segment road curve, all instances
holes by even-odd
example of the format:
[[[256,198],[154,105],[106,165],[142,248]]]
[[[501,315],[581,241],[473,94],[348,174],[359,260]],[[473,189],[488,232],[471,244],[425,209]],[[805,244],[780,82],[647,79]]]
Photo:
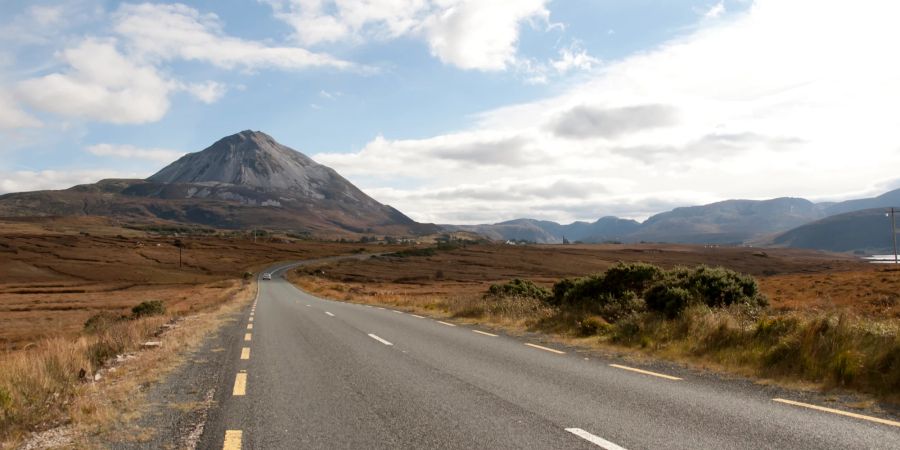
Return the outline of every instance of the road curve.
[[[900,448],[900,424],[887,420],[882,423],[774,400],[770,389],[694,377],[688,372],[656,373],[582,354],[555,345],[497,335],[480,328],[437,321],[393,310],[320,299],[297,289],[281,277],[288,266],[273,267],[273,280],[261,282],[258,299],[234,332],[241,336],[226,369],[234,373],[216,393],[216,407],[210,411],[199,448],[256,449],[339,448],[421,448],[548,449],[552,448],[621,449]]]

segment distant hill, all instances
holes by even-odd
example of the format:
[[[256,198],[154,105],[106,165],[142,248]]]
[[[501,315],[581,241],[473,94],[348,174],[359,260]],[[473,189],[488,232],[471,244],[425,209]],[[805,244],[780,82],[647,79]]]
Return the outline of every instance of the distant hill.
[[[817,249],[840,252],[857,250],[875,254],[886,254],[892,252],[891,226],[890,217],[886,216],[884,208],[874,208],[840,214],[794,228],[775,237],[771,241],[774,245],[787,247]]]
[[[730,200],[699,206],[677,208],[671,211],[652,216],[640,225],[639,229],[625,238],[631,241],[731,244],[739,244],[751,239],[767,234],[786,230],[824,217],[825,213],[815,204],[807,200],[798,198],[778,198],[770,200],[757,201],[751,200]]]
[[[542,221],[531,219],[518,219],[495,224],[473,225],[442,225],[445,229],[457,231],[467,231],[477,233],[494,240],[522,240],[539,243],[562,243],[564,237],[570,241],[595,242],[601,242],[615,240],[636,230],[640,225],[637,221],[608,216],[593,222],[586,222],[580,221],[565,225],[550,221]]]
[[[17,193],[0,196],[0,217],[92,215],[114,217],[126,221],[163,221],[194,224],[223,228],[241,228],[260,227],[286,229],[321,234],[366,233],[393,234],[425,234],[439,231],[435,225],[417,223],[400,212],[371,198],[333,170],[278,142],[264,133],[248,130],[221,139],[202,151],[184,156],[145,180],[103,180],[94,184],[76,186],[66,190]]]
[[[900,204],[900,190],[895,190],[876,197],[840,202],[816,203],[800,198],[779,198],[767,200],[728,200],[705,205],[678,208],[652,216],[642,223],[614,217],[604,217],[595,222],[576,222],[566,225],[550,221],[520,219],[494,224],[455,226],[443,226],[449,229],[474,232],[495,240],[525,240],[540,243],[561,243],[564,236],[571,241],[596,242],[616,241],[629,242],[658,242],[733,245],[747,244],[789,246],[827,250],[844,249],[839,251],[885,249],[879,237],[866,238],[854,227],[862,225],[862,230],[875,230],[877,225],[864,225],[870,221],[877,222],[878,218],[873,208],[882,208]],[[859,209],[873,209],[867,214],[845,216],[845,212]],[[836,214],[834,222],[828,219]]]
[[[885,193],[876,197],[851,200],[829,204],[820,204],[828,216],[840,214],[848,212],[877,208],[897,207],[900,203],[900,189],[896,189]]]

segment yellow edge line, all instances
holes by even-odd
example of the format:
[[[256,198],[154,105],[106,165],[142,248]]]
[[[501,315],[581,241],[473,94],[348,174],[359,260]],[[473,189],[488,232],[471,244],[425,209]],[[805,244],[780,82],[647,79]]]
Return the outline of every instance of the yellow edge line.
[[[893,421],[870,416],[863,415],[845,411],[830,408],[783,399],[775,398],[773,401],[796,406],[803,407],[816,410],[845,416],[865,420],[883,424],[898,427],[900,427],[900,422]]]
[[[248,347],[244,347],[242,350],[240,358],[242,360],[248,360],[250,357],[250,348]]]
[[[234,385],[233,390],[233,396],[242,396],[246,394],[247,374],[245,373],[238,373],[236,376]]]
[[[244,339],[246,341],[251,341],[252,337],[252,334],[250,333],[246,333]]]
[[[226,430],[224,439],[223,450],[240,450],[242,443],[242,430]]]
[[[563,351],[558,350],[549,348],[534,344],[529,343],[525,343],[524,345],[539,349],[550,352],[558,354],[565,354],[565,352]]]
[[[658,377],[671,380],[682,380],[682,378],[672,376],[654,372],[644,370],[616,364],[610,364],[610,366],[616,368],[630,371],[634,372]]]
[[[497,337],[497,335],[496,334],[488,333],[483,331],[477,330],[472,330],[473,332],[484,335],[492,337]]]

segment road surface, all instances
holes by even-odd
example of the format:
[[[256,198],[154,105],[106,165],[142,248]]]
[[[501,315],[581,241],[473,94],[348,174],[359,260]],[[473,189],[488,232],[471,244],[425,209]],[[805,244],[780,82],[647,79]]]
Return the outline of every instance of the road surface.
[[[548,343],[500,335],[482,328],[442,322],[399,311],[320,299],[299,290],[282,278],[285,267],[274,269],[273,280],[261,282],[256,305],[242,316],[226,370],[232,373],[218,392],[200,441],[200,448],[256,449],[343,448],[366,449],[392,448],[527,449],[579,448],[590,449],[701,449],[900,448],[900,424],[887,419],[848,416],[775,397],[768,388],[701,377],[685,370],[651,371]]]

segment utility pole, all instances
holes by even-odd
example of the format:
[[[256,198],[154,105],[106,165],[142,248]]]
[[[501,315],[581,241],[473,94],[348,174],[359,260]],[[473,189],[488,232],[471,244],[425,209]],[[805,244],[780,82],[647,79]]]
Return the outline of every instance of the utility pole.
[[[180,239],[176,239],[174,243],[175,246],[178,247],[179,251],[179,268],[183,267],[182,266],[182,253],[184,245],[182,241]]]
[[[894,260],[895,264],[900,263],[898,260],[898,256],[896,232],[895,207],[890,209],[891,221],[891,228],[892,240],[894,255]]]

